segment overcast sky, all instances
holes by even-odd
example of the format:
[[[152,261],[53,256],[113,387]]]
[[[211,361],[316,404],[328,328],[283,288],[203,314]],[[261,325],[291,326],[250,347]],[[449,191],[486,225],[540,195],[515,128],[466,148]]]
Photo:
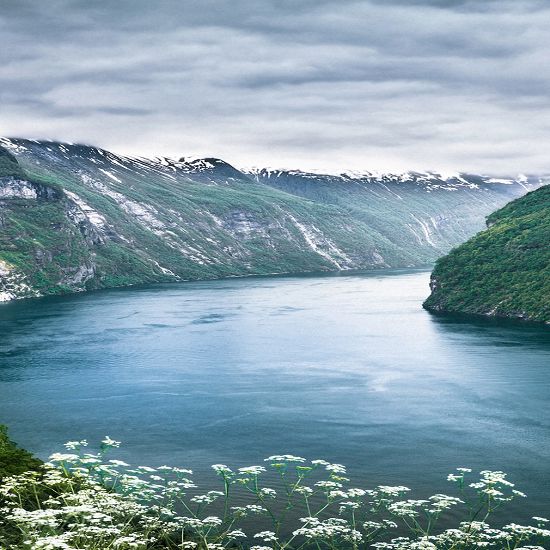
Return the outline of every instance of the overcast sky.
[[[550,2],[543,0],[157,0],[0,0],[0,135],[90,143],[125,154],[181,156],[186,155],[218,156],[238,166],[294,167],[312,169],[480,171],[493,174],[550,173]]]

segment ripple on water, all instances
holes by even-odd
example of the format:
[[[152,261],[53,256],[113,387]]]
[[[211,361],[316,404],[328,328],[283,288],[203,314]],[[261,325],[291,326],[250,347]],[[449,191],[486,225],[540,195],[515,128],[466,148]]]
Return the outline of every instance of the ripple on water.
[[[476,322],[427,314],[420,306],[428,291],[428,272],[396,272],[339,276],[245,279],[155,286],[9,304],[0,309],[0,421],[9,424],[16,439],[44,457],[66,441],[79,438],[98,439],[108,434],[125,442],[125,459],[135,463],[176,464],[206,472],[212,463],[253,464],[272,454],[288,453],[348,464],[355,480],[368,486],[397,482],[424,490],[446,491],[445,474],[459,466],[506,470],[540,511],[550,506],[550,330],[507,323]]]

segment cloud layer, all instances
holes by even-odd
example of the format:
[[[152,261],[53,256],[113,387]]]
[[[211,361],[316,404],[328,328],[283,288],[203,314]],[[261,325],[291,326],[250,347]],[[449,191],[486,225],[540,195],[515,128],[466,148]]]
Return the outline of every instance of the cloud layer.
[[[0,14],[0,133],[4,135],[56,139],[91,143],[129,154],[179,156],[193,154],[219,156],[238,165],[263,165],[334,170],[343,169],[481,171],[494,174],[550,172],[549,140],[550,122],[550,9],[547,2],[532,0],[359,0],[117,0],[48,0],[4,0]]]

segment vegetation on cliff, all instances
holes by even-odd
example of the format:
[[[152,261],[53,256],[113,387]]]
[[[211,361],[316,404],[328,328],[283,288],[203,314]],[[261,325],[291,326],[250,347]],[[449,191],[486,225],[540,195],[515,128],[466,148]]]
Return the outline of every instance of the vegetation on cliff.
[[[474,314],[495,317],[503,317],[550,323],[550,186],[545,186],[512,202],[489,216],[487,220],[488,228],[451,252],[436,263],[431,282],[432,293],[423,306],[432,311]]]
[[[0,479],[9,476],[20,474],[29,470],[36,470],[41,467],[42,462],[27,451],[18,447],[9,437],[6,426],[0,425]]]
[[[19,165],[15,157],[4,148],[0,147],[0,177],[24,177],[24,172]]]

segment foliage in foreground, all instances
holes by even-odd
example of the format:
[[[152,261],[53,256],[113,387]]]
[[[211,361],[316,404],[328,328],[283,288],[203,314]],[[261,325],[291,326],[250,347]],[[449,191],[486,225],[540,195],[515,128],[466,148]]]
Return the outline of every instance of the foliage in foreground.
[[[20,448],[9,438],[6,426],[0,424],[0,479],[7,476],[17,475],[26,471],[38,469],[42,465],[41,461],[25,450]]]
[[[286,455],[268,457],[262,466],[244,467],[234,471],[222,464],[212,466],[220,481],[220,489],[199,494],[190,470],[166,466],[130,468],[125,462],[106,458],[108,451],[120,444],[106,437],[98,454],[85,453],[86,441],[67,443],[67,453],[53,455],[41,472],[32,471],[5,479],[0,487],[0,548],[48,550],[93,549],[196,549],[249,548],[253,550],[328,549],[430,550],[503,549],[544,550],[543,544],[550,539],[547,518],[534,517],[535,526],[506,525],[498,529],[490,527],[488,520],[494,511],[515,498],[526,496],[514,489],[503,472],[483,471],[478,482],[469,482],[470,469],[460,468],[447,478],[455,486],[458,496],[438,494],[424,500],[407,499],[408,488],[401,486],[382,486],[369,490],[352,487],[343,465]],[[454,529],[438,530],[438,521],[451,509],[462,510],[464,519]],[[408,536],[398,536],[405,528]]]

